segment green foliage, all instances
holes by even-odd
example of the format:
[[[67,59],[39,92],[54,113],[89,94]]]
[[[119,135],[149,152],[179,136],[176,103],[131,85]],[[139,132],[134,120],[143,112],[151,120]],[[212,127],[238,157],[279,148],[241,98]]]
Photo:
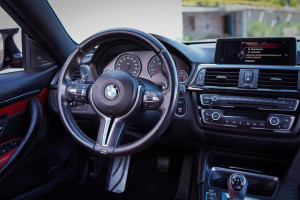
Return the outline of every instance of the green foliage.
[[[293,23],[295,24],[287,23],[281,23],[275,26],[276,27],[271,27],[270,25],[256,21],[247,29],[248,36],[252,37],[267,36],[276,36],[276,37],[280,36],[284,36],[283,30],[286,28],[296,27],[298,31],[298,34],[296,35],[300,35],[300,23]]]
[[[194,5],[201,6],[216,6],[220,5],[237,4],[245,5],[260,6],[271,7],[280,8],[286,5],[287,0],[242,0],[182,0],[183,7],[184,6],[196,6]],[[293,7],[300,7],[300,0],[290,0],[290,6]]]

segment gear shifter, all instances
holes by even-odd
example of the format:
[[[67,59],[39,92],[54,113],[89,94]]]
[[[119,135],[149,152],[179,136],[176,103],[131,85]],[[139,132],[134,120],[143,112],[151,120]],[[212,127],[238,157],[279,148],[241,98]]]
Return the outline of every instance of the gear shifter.
[[[229,176],[227,184],[228,184],[228,189],[229,195],[231,200],[244,200],[244,197],[245,199],[248,183],[248,182],[246,178],[243,174],[239,173],[235,173]]]

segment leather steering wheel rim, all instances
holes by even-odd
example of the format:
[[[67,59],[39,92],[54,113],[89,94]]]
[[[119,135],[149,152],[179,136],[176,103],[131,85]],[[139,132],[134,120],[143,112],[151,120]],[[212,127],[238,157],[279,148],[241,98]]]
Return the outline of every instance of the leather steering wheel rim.
[[[106,156],[122,156],[134,154],[144,149],[153,143],[166,129],[173,118],[177,106],[178,96],[178,83],[176,67],[174,62],[171,56],[163,45],[151,35],[135,29],[121,28],[116,29],[111,29],[94,34],[77,46],[65,63],[61,71],[58,86],[58,99],[59,113],[63,123],[70,135],[82,146],[98,154]],[[105,42],[113,41],[116,39],[124,39],[136,41],[147,46],[151,50],[160,58],[164,66],[166,66],[166,71],[168,82],[168,87],[167,91],[163,92],[163,102],[159,109],[161,113],[161,117],[154,127],[144,136],[140,139],[132,143],[121,146],[120,145],[109,148],[101,145],[101,142],[95,141],[90,138],[85,134],[81,130],[76,123],[71,111],[70,105],[70,99],[66,91],[71,82],[72,72],[80,66],[82,57],[92,48]],[[92,96],[95,92],[90,91],[90,94],[88,98],[89,102],[100,118],[100,130],[103,123],[107,123],[105,116],[95,107],[94,100]],[[141,100],[143,96],[144,90],[142,85],[139,85],[137,89],[137,96],[134,104],[141,104]],[[142,105],[135,105],[134,109],[136,110],[141,109]],[[95,90],[95,82],[90,90]]]

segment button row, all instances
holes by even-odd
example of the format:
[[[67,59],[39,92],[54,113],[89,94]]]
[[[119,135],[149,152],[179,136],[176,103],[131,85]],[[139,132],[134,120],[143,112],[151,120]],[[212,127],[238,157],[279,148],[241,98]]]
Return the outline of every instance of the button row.
[[[280,130],[289,130],[291,127],[294,120],[294,116],[278,114],[274,114],[270,115],[264,120],[258,120],[254,118],[253,119],[245,117],[239,116],[224,116],[223,111],[221,110],[202,110],[202,117],[204,122],[210,124],[217,124],[227,126],[239,127],[243,128],[256,129]]]
[[[90,85],[86,85],[82,84],[83,85],[73,85],[69,87],[68,87],[67,91],[69,96],[70,96],[72,100],[76,100],[75,101],[84,103],[88,102],[87,93],[88,93],[88,89]]]
[[[160,104],[161,99],[160,98],[160,94],[159,96],[158,92],[152,91],[146,91],[144,92],[143,101],[143,108],[146,109],[156,109]]]
[[[228,96],[213,94],[201,94],[200,96],[201,102],[203,105],[224,106],[232,106],[236,105],[241,106],[245,106],[245,107],[249,106],[253,107],[253,104],[257,105],[257,108],[264,109],[269,110],[267,109],[276,110],[288,110],[292,111],[296,110],[299,102],[300,101],[295,99],[277,98],[273,98],[255,97],[233,96]]]

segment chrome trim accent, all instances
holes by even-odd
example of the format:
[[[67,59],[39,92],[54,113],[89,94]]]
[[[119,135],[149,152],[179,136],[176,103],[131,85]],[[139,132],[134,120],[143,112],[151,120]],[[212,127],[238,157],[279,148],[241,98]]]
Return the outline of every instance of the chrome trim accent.
[[[112,163],[110,172],[109,179],[107,187],[108,191],[110,191],[114,193],[123,193],[125,190],[125,188],[127,180],[128,175],[129,167],[131,156],[127,156],[123,157],[117,157],[113,158],[113,163]]]
[[[197,88],[190,86],[186,89],[188,90],[195,91],[203,91],[203,89],[201,88]]]
[[[90,103],[96,112],[100,117],[104,118],[105,122],[103,138],[102,137],[102,142],[101,146],[106,147],[107,147],[110,140],[111,135],[109,135],[108,139],[107,137],[108,131],[109,126],[111,122],[111,118],[105,115],[98,110],[95,105],[93,101],[92,93],[93,87],[93,85],[90,90],[89,95]],[[142,88],[142,86],[138,86],[138,90],[136,99],[134,104],[132,108],[128,113],[121,117],[117,118],[115,118],[112,125],[111,130],[115,127],[116,123],[120,121],[125,118],[132,113],[137,104],[138,104]],[[101,149],[100,152],[101,154],[103,149]],[[107,141],[105,144],[106,139],[107,138]],[[104,152],[102,153],[106,154],[106,152]],[[96,143],[97,145],[97,142]]]

